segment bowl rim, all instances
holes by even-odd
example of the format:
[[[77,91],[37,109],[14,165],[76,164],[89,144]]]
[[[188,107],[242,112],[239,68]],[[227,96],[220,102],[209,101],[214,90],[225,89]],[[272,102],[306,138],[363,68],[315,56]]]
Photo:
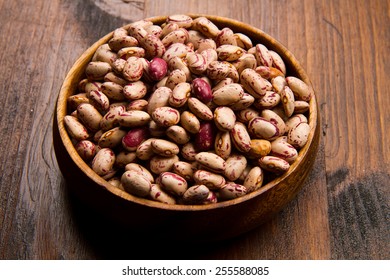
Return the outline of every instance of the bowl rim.
[[[267,192],[291,176],[298,171],[300,163],[309,156],[309,148],[313,143],[314,138],[318,125],[318,106],[315,91],[309,78],[302,66],[292,53],[280,42],[260,29],[243,22],[230,18],[205,14],[194,14],[190,13],[185,14],[193,18],[202,17],[206,17],[217,25],[227,26],[233,29],[244,30],[256,35],[256,41],[260,40],[279,49],[278,54],[282,56],[284,61],[287,58],[290,64],[294,66],[294,71],[298,73],[299,78],[309,85],[314,93],[309,103],[309,115],[308,122],[310,129],[308,140],[304,147],[300,149],[297,159],[292,163],[288,172],[272,180],[257,190],[243,196],[233,199],[205,205],[182,205],[178,204],[170,205],[144,198],[137,197],[126,192],[112,185],[95,173],[92,169],[78,154],[65,128],[63,119],[67,114],[67,98],[73,94],[84,72],[79,69],[81,65],[83,69],[91,59],[94,53],[99,46],[105,43],[112,37],[113,31],[102,37],[84,51],[80,57],[76,60],[67,74],[62,84],[57,98],[56,109],[55,113],[60,137],[67,152],[71,159],[83,173],[95,183],[115,195],[127,201],[149,207],[174,211],[204,211],[212,209],[223,208],[242,203],[250,200]],[[157,23],[162,23],[166,20],[168,16],[155,16],[144,19]],[[132,23],[121,26],[126,27]]]

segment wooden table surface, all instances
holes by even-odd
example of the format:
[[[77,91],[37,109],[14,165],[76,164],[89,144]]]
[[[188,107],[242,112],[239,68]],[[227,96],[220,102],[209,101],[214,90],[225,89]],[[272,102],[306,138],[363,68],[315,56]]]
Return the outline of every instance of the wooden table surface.
[[[304,0],[252,1],[226,0],[216,1],[202,0],[182,1],[156,0],[124,1],[60,0],[10,1],[0,0],[0,132],[0,259],[283,259],[390,259],[389,189],[390,181],[389,109],[390,105],[390,0],[361,1],[345,0]],[[308,73],[318,97],[321,119],[321,143],[314,167],[298,196],[273,219],[257,229],[231,240],[190,249],[184,244],[167,244],[157,247],[151,242],[132,240],[114,226],[101,226],[103,221],[70,194],[56,162],[52,140],[52,121],[56,99],[64,77],[77,58],[96,40],[118,27],[135,20],[157,15],[168,15],[176,13],[203,13],[228,17],[245,22],[263,30],[281,42],[296,56]]]

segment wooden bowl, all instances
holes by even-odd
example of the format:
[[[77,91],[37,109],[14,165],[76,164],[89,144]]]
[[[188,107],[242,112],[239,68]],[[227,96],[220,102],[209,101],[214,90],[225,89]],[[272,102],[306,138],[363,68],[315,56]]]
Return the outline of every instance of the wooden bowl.
[[[57,159],[60,169],[69,187],[88,207],[92,207],[109,219],[127,227],[136,232],[150,232],[156,229],[160,237],[178,239],[194,238],[207,241],[227,239],[244,233],[262,224],[278,212],[290,201],[295,197],[313,166],[319,143],[319,123],[318,106],[315,95],[311,100],[308,119],[311,129],[307,143],[299,152],[298,158],[291,166],[287,173],[268,183],[258,190],[236,199],[207,205],[169,205],[133,196],[111,185],[99,176],[80,158],[73,145],[64,126],[63,118],[67,113],[67,97],[75,93],[78,83],[82,79],[86,66],[99,46],[107,42],[112,37],[111,32],[99,40],[83,53],[70,70],[66,77],[59,94],[54,120],[54,146]],[[261,43],[280,54],[286,65],[288,74],[299,78],[311,86],[311,82],[304,70],[294,56],[279,42],[259,29],[235,20],[216,16],[190,14],[191,17],[206,16],[220,28],[229,27],[235,32],[242,32],[251,38],[254,44]],[[148,19],[157,24],[162,24],[166,19],[165,15]]]

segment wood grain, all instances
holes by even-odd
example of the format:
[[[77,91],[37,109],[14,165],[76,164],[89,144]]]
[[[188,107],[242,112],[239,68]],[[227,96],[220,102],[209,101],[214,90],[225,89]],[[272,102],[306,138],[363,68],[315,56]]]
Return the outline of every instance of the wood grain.
[[[70,194],[58,168],[52,146],[52,118],[57,95],[66,73],[85,49],[99,38],[129,21],[125,16],[108,11],[91,0],[15,1],[0,0],[0,92],[1,96],[0,129],[0,259],[118,259],[167,258],[163,250],[168,248],[176,252],[172,258],[205,259],[390,259],[389,190],[390,148],[387,142],[390,120],[387,110],[390,106],[389,61],[390,38],[389,1],[284,0],[272,1],[208,1],[204,0],[192,1],[140,1],[129,8],[133,20],[158,15],[188,12],[214,14],[243,21],[263,30],[283,43],[297,58],[306,70],[315,88],[321,109],[322,139],[314,169],[299,195],[283,211],[267,224],[233,240],[191,250],[169,244],[164,248],[155,248],[149,244],[135,244],[120,235],[120,228],[111,227],[98,216],[91,219],[87,208]]]

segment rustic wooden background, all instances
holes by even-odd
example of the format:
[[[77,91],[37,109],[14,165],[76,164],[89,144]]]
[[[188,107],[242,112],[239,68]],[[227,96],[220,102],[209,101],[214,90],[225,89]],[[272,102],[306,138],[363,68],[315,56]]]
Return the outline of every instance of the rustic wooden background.
[[[161,259],[165,258],[184,259],[390,259],[389,189],[390,181],[389,109],[390,105],[390,2],[386,0],[361,1],[345,0],[273,0],[255,1],[227,0],[216,1],[202,0],[181,1],[159,0],[154,1],[62,0],[8,1],[0,0],[0,132],[0,259]],[[202,13],[219,15],[246,22],[267,32],[288,47],[306,69],[318,96],[320,108],[322,134],[320,147],[313,171],[298,196],[271,221],[253,231],[229,241],[191,248],[182,244],[164,244],[163,240],[157,247],[149,241],[139,242],[94,215],[69,193],[57,165],[52,142],[52,118],[57,95],[67,71],[87,47],[110,31],[131,21],[157,15],[167,15],[176,13]]]

